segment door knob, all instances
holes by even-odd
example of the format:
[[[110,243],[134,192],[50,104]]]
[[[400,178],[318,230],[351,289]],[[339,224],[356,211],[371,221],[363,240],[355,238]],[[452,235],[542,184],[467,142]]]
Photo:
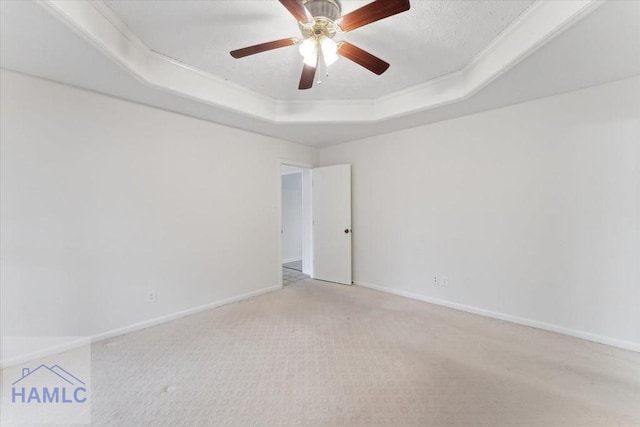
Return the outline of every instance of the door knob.
[[[350,231],[349,229],[345,229],[344,232],[345,233],[347,234],[351,232]]]

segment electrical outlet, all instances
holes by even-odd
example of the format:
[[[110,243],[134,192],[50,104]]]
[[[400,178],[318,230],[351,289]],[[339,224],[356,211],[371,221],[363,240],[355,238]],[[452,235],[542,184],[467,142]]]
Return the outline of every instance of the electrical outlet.
[[[150,303],[155,303],[157,300],[157,294],[155,289],[154,289],[147,291],[147,302]]]
[[[436,286],[438,286],[439,283],[438,276],[433,276],[433,284]]]
[[[448,278],[447,276],[443,276],[441,277],[441,281],[440,283],[442,287],[448,287]]]

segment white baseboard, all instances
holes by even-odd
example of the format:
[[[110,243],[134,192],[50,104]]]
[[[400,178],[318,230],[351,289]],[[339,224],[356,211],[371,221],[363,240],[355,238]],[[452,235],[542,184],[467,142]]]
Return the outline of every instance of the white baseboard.
[[[282,262],[283,264],[293,262],[302,261],[303,258],[301,257],[295,257],[297,258],[293,258],[283,259]]]
[[[0,360],[0,369],[28,362],[60,353],[85,345],[101,341],[147,328],[210,309],[225,305],[256,296],[282,289],[282,284],[280,284],[240,295],[183,310],[123,327],[104,332],[93,336],[46,348],[7,360]]]
[[[0,369],[3,369],[12,366],[25,363],[50,356],[56,354],[62,353],[77,348],[91,344],[91,337],[82,337],[74,340],[41,349],[5,360],[0,360]]]
[[[354,284],[360,286],[392,294],[417,300],[488,317],[502,320],[518,324],[558,333],[620,348],[637,352],[640,352],[640,343],[632,342],[572,329],[556,325],[511,315],[489,310],[431,297],[410,292],[376,285],[365,282],[355,281]]]

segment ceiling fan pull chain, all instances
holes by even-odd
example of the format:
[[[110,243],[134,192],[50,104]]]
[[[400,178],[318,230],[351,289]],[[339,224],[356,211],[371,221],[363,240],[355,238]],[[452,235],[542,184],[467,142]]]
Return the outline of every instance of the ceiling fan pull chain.
[[[328,77],[328,72],[329,68],[326,64],[326,62],[324,58],[324,56],[321,51],[320,51],[318,63],[318,79],[315,84],[321,85],[324,81],[322,77]]]

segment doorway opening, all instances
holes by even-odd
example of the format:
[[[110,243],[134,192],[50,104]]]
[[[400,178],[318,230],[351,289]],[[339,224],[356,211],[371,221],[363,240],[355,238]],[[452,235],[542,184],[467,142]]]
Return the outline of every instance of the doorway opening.
[[[311,168],[313,167],[280,160],[278,165],[279,181],[279,205],[280,213],[279,266],[283,272],[283,284],[290,284],[307,278],[348,285],[352,285],[352,256],[351,201],[351,164],[344,164]]]
[[[281,257],[283,282],[284,286],[309,278],[312,274],[312,240],[311,231],[312,227],[311,214],[311,174],[310,169],[295,165],[281,164],[280,171],[281,183]]]

